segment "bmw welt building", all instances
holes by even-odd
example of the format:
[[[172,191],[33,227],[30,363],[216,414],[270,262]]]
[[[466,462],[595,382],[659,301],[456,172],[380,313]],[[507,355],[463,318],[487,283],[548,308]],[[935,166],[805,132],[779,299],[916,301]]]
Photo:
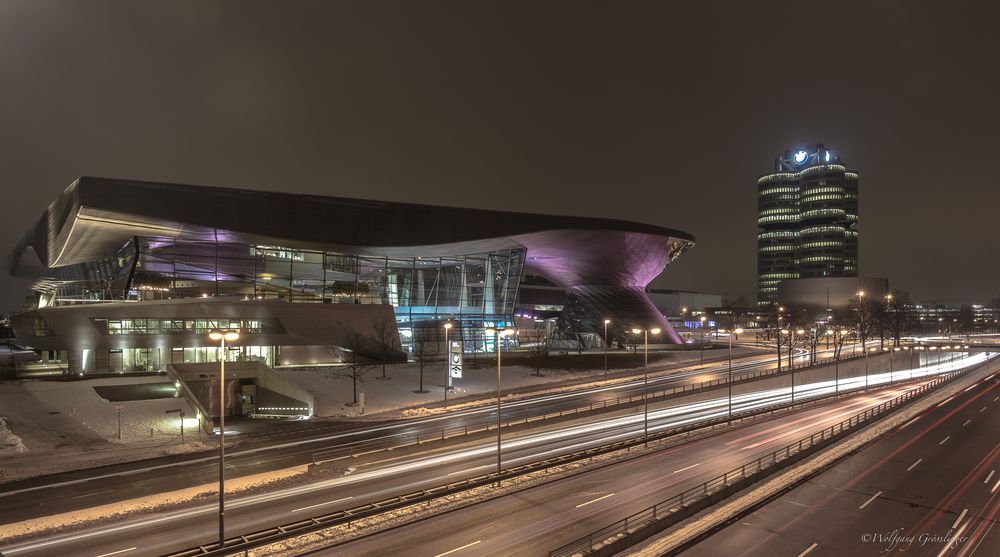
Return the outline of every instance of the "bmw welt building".
[[[574,306],[576,325],[600,332],[605,318],[623,327],[654,326],[664,330],[664,343],[681,341],[644,293],[646,285],[693,242],[693,236],[676,230],[616,220],[492,211],[220,188],[83,177],[71,184],[47,209],[5,260],[10,274],[33,280],[34,300],[10,319],[19,341],[42,352],[43,358],[64,361],[73,374],[160,370],[172,363],[211,362],[218,356],[206,333],[217,328],[241,332],[226,358],[287,366],[336,361],[352,337],[391,343],[396,352],[411,352],[420,338],[439,337],[447,321],[453,340],[462,339],[466,351],[491,351],[497,348],[485,328],[512,326],[520,283],[526,276],[561,288]]]

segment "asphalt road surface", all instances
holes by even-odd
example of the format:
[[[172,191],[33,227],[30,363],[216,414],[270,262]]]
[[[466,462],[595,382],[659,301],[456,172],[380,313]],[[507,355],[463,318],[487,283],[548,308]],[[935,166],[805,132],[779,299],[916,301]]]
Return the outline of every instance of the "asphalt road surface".
[[[0,525],[61,512],[80,509],[217,481],[218,461],[215,451],[191,455],[180,455],[33,478],[0,485]],[[332,430],[325,427],[280,437],[251,440],[226,451],[227,475],[232,478],[311,463],[315,451],[333,448],[363,447],[369,449],[401,444],[417,435],[430,436],[444,428],[480,427],[485,423],[496,423],[495,406],[488,405],[428,417],[382,422],[361,422],[335,424]],[[629,381],[611,385],[529,397],[503,404],[502,419],[512,421],[576,408],[616,397],[642,396],[642,377]],[[648,380],[650,392],[721,378],[728,374],[728,365],[723,363],[692,370],[684,369]],[[733,362],[734,373],[751,373],[775,367],[774,357],[764,355]]]
[[[905,554],[919,556],[1000,556],[1000,536],[996,528],[1000,499],[1000,375],[985,380],[924,413],[892,433],[683,553],[684,557],[823,556]]]
[[[436,555],[476,541],[474,555],[505,554],[540,555],[587,532],[803,437],[901,393],[905,387],[895,386],[885,390],[825,403],[777,419],[723,433],[652,455],[560,481],[338,548],[337,555]],[[366,464],[347,476],[235,499],[226,504],[229,534],[244,533],[353,506],[456,479],[474,476],[495,467],[495,444],[487,440]],[[0,548],[5,556],[39,555],[98,556],[111,554],[132,556],[155,555],[204,543],[216,538],[215,505],[211,499],[198,507],[109,523],[94,528]],[[606,417],[520,436],[504,441],[504,463],[512,465],[622,438],[635,437],[643,428],[641,412],[624,416]],[[650,431],[726,414],[727,398],[650,410]],[[734,397],[735,411],[762,406],[789,396],[786,388]],[[796,396],[829,392],[832,387],[828,383],[798,387]]]

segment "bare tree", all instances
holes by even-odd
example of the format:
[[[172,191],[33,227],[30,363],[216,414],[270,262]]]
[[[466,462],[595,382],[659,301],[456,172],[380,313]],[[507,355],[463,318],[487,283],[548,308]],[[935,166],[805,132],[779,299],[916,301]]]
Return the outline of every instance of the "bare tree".
[[[353,388],[353,400],[352,405],[358,405],[358,383],[362,381],[364,376],[374,369],[373,362],[364,355],[368,348],[368,341],[359,332],[349,333],[345,341],[341,355],[344,365],[337,369],[337,376],[351,379]]]
[[[888,309],[888,314],[886,318],[889,325],[890,335],[893,341],[893,345],[898,347],[902,336],[912,325],[910,309],[912,304],[908,292],[897,290],[893,290]]]
[[[399,353],[396,347],[398,340],[398,331],[394,320],[388,317],[384,317],[374,324],[374,336],[375,348],[374,352],[378,361],[381,366],[382,374],[379,379],[386,380],[391,378],[386,375],[386,364],[399,360]]]
[[[423,331],[419,334],[415,331],[412,341],[412,354],[419,367],[419,389],[415,393],[428,393],[429,391],[424,389],[424,369],[427,364],[437,359],[438,355],[438,343],[434,340],[427,338]]]
[[[544,376],[541,372],[544,367],[549,355],[549,345],[547,336],[543,334],[535,340],[535,343],[531,345],[531,351],[530,366],[534,371],[533,375],[540,377]]]

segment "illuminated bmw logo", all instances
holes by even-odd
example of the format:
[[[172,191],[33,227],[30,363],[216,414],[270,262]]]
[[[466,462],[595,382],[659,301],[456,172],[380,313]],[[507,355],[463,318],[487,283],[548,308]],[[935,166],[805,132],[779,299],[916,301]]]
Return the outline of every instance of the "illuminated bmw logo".
[[[808,157],[807,151],[802,150],[796,151],[793,156],[793,159],[796,164],[801,164],[805,163]]]

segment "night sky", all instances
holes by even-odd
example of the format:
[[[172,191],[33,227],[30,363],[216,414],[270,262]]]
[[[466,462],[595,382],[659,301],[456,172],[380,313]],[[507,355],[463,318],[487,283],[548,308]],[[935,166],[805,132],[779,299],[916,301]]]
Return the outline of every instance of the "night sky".
[[[179,2],[0,0],[0,165],[3,190],[0,251],[4,255],[58,193],[80,174],[509,210],[621,218],[686,230],[699,241],[658,279],[653,286],[740,295],[755,289],[755,178],[772,169],[774,156],[793,146],[823,142],[861,174],[861,274],[885,277],[918,300],[985,301],[1000,294],[996,233],[1000,213],[999,2],[497,2],[454,1]],[[0,310],[17,310],[29,288],[4,274],[0,281]]]

